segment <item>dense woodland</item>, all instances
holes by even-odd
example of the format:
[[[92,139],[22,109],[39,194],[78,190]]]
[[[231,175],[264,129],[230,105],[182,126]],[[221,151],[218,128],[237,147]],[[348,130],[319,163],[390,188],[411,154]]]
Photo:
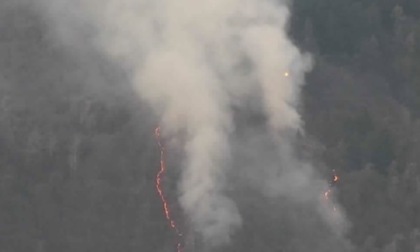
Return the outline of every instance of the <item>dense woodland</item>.
[[[161,211],[161,205],[154,186],[154,177],[159,165],[159,151],[152,133],[157,121],[150,113],[150,109],[135,97],[123,72],[88,46],[77,54],[54,40],[49,24],[35,7],[0,0],[0,252],[105,251],[174,251],[174,235],[169,228]],[[351,223],[347,237],[357,252],[420,252],[420,141],[420,2],[416,0],[295,0],[292,5],[291,37],[302,50],[312,53],[316,63],[312,72],[308,74],[300,109],[305,123],[306,138],[321,173],[328,179],[331,169],[336,169],[342,181],[335,188],[338,201],[344,208]],[[295,249],[288,238],[280,233],[267,207],[261,209],[246,207],[250,212],[242,213],[250,219],[234,239],[232,247],[225,251],[311,251],[304,248]],[[176,199],[176,181],[169,179],[179,175],[170,171],[165,181],[167,191]],[[260,201],[238,197],[238,205],[248,206]],[[174,198],[174,211],[182,218]],[[253,219],[257,212],[264,218]],[[323,251],[341,251],[339,247]]]

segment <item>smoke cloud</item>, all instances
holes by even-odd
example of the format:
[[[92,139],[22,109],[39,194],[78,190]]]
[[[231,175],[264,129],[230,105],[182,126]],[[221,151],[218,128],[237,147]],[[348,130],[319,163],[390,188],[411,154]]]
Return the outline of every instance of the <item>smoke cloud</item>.
[[[287,24],[289,17],[288,1],[254,0],[91,0],[57,0],[44,3],[53,19],[56,30],[63,42],[72,46],[76,43],[91,43],[120,65],[131,77],[132,84],[141,99],[148,102],[160,117],[163,133],[167,138],[178,139],[183,142],[185,153],[179,201],[194,228],[208,244],[215,246],[229,242],[229,238],[235,230],[241,226],[242,220],[237,205],[225,194],[226,178],[232,159],[229,137],[235,129],[233,107],[244,108],[248,102],[258,99],[267,120],[267,127],[275,142],[281,165],[272,165],[265,177],[266,185],[263,189],[272,197],[284,195],[304,201],[318,199],[323,183],[315,176],[311,166],[298,160],[292,149],[293,136],[301,129],[301,120],[298,111],[300,89],[304,79],[304,75],[311,67],[311,58],[301,53],[287,37]]]

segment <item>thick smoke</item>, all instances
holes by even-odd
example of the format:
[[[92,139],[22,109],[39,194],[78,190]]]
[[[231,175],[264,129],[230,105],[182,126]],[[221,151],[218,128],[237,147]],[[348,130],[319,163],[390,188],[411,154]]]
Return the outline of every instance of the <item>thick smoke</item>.
[[[313,176],[312,167],[297,160],[292,150],[291,143],[296,133],[302,127],[298,111],[300,87],[303,83],[304,73],[310,69],[310,58],[300,53],[287,37],[287,26],[289,12],[286,1],[254,0],[99,0],[83,1],[59,0],[45,3],[61,37],[66,43],[73,44],[77,35],[83,34],[89,38],[84,40],[94,44],[109,57],[117,62],[130,74],[134,87],[141,99],[147,101],[160,117],[163,132],[167,138],[182,139],[186,155],[180,187],[180,203],[197,232],[201,234],[207,243],[214,245],[226,243],[233,231],[241,225],[242,220],[234,201],[224,193],[226,175],[230,162],[229,136],[235,128],[232,107],[242,107],[248,100],[258,97],[268,122],[268,128],[276,141],[283,171],[279,176],[270,176],[265,190],[273,196],[282,195],[299,195],[300,190],[318,191],[318,184],[309,182]]]

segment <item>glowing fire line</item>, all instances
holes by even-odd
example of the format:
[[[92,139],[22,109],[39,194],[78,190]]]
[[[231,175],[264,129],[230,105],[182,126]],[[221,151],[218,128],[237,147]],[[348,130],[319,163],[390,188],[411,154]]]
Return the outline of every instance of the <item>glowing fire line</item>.
[[[332,187],[339,182],[339,177],[336,172],[334,168],[332,171],[333,172],[333,176],[331,181],[330,182],[329,188],[324,192],[324,196],[325,200],[329,201],[330,199],[330,195],[332,192]],[[333,210],[335,211],[337,210],[335,206],[333,206]]]
[[[180,239],[181,236],[182,238],[182,234],[178,228],[175,221],[172,219],[169,205],[164,194],[164,192],[162,186],[162,178],[164,175],[166,171],[166,164],[164,156],[165,156],[165,149],[162,144],[161,142],[160,133],[160,129],[158,126],[155,130],[155,135],[160,151],[160,168],[156,176],[156,189],[159,195],[162,202],[164,213],[167,220],[170,226],[175,232],[178,237],[177,246],[177,252],[181,252],[183,251]]]

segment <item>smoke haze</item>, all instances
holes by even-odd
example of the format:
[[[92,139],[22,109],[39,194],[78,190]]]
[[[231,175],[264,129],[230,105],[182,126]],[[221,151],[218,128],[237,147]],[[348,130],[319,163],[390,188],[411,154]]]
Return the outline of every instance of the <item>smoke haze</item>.
[[[14,0],[0,2],[0,203],[0,251],[34,252],[126,251],[165,252],[176,251],[178,242],[189,252],[255,252],[338,252],[409,252],[420,251],[420,91],[418,87],[420,58],[420,1],[392,1],[316,0],[277,2],[263,1],[187,2],[150,1]],[[174,221],[184,235],[180,240],[169,223],[156,187],[161,146],[165,148],[163,157],[168,171],[161,174],[161,187]],[[340,182],[332,184],[332,169],[336,170]],[[161,129],[160,141],[152,134],[158,125]],[[296,49],[295,44],[304,51],[311,51],[310,58]]]
[[[319,214],[340,238],[345,226],[345,219],[340,211],[333,212],[331,203],[326,203],[321,196],[327,185],[317,177],[311,165],[304,161],[300,161],[294,150],[295,137],[301,130],[302,123],[298,111],[301,87],[304,81],[304,74],[311,69],[311,58],[301,53],[288,38],[287,27],[290,13],[286,1],[192,0],[111,0],[73,1],[61,0],[52,2],[45,1],[42,7],[46,8],[54,24],[55,32],[64,44],[73,49],[84,43],[91,44],[119,65],[129,75],[134,88],[141,99],[147,102],[160,118],[164,137],[182,145],[185,152],[185,159],[182,163],[182,177],[179,186],[179,201],[194,230],[201,235],[205,243],[210,246],[226,245],[234,233],[244,222],[234,200],[225,193],[230,169],[239,169],[234,164],[232,148],[239,148],[241,153],[252,153],[254,166],[244,167],[244,171],[249,169],[255,182],[263,184],[258,188],[271,198],[285,197],[292,201],[303,202]],[[259,150],[246,140],[242,147],[230,141],[236,128],[233,107],[246,114],[247,107],[266,115],[266,127],[257,135],[250,131],[242,137],[259,139],[263,144]],[[274,154],[262,162],[262,155],[274,149]]]

